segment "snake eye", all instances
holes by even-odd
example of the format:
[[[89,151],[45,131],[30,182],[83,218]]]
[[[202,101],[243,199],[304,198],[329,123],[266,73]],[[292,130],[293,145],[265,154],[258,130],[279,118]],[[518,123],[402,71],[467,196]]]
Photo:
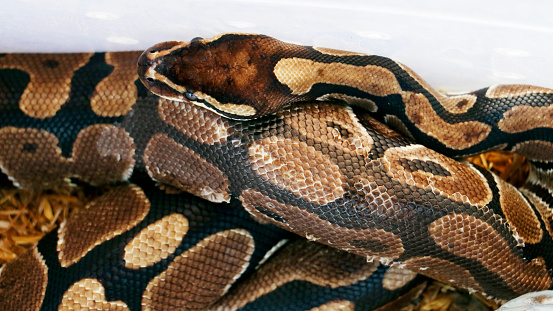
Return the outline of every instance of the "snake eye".
[[[199,99],[196,97],[198,96],[194,95],[194,92],[190,90],[189,90],[184,93],[184,94],[187,99],[191,101],[195,101]]]

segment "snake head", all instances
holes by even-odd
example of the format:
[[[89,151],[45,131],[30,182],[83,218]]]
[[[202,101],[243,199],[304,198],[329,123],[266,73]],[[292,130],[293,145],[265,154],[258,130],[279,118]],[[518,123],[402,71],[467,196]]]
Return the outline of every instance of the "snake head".
[[[280,52],[285,50],[283,46],[288,44],[266,36],[239,34],[224,34],[211,39],[194,39],[190,42],[171,41],[158,44],[146,50],[138,59],[138,71],[140,79],[151,92],[165,98],[180,101],[188,101],[216,112],[221,115],[234,119],[251,119],[277,111],[283,106],[297,100],[274,78],[273,69],[276,63],[281,57]]]

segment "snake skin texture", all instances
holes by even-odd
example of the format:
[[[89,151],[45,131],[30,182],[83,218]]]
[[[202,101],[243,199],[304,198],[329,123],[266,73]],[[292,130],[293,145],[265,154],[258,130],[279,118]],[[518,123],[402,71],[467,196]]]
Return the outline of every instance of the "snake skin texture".
[[[409,68],[386,57],[290,44],[262,35],[240,34],[224,34],[211,39],[198,38],[189,42],[166,42],[155,45],[142,54],[138,63],[140,78],[152,92],[167,99],[193,103],[232,119],[254,119],[271,113],[275,116],[253,122],[260,129],[267,129],[268,134],[249,134],[250,128],[241,130],[240,141],[247,145],[243,172],[250,178],[258,178],[256,185],[245,183],[239,191],[232,191],[252,215],[308,238],[358,255],[395,265],[499,299],[508,299],[527,292],[550,288],[553,259],[551,228],[553,129],[552,90],[536,86],[500,85],[465,94],[447,96],[433,89]],[[467,156],[487,150],[506,150],[523,154],[534,163],[528,181],[520,191],[486,171],[448,158]],[[404,137],[390,131],[372,117],[388,124]],[[347,103],[351,108],[325,103],[336,100]]]
[[[384,307],[385,299],[414,294],[407,286],[417,284],[416,272],[503,301],[528,292],[551,288],[553,257],[551,231],[553,122],[551,117],[550,90],[531,86],[497,86],[450,98],[434,90],[408,68],[385,57],[293,45],[258,35],[225,34],[212,39],[162,43],[143,52],[72,54],[0,55],[0,169],[18,188],[65,189],[72,178],[94,185],[112,184],[112,188],[76,214],[27,253],[3,267],[0,273],[0,308],[8,310],[68,310],[87,307],[103,310],[212,309],[276,310],[367,310]],[[450,159],[493,149],[516,151],[535,161],[528,180],[520,191],[483,169]],[[168,194],[183,190],[195,196]]]
[[[229,191],[238,191],[234,181],[244,179],[238,175],[229,178],[243,166],[242,157],[247,157],[239,133],[247,127],[252,135],[267,135],[255,124],[230,122],[191,104],[166,100],[149,93],[138,79],[136,64],[141,51],[86,54],[3,54],[0,59],[0,169],[18,188],[66,190],[73,179],[96,185],[110,185],[105,192],[66,220],[61,227],[43,238],[37,246],[0,269],[0,310],[237,310],[312,310],[397,309],[393,303],[420,294],[422,279],[410,271],[367,262],[364,258],[300,238],[271,224],[256,222]],[[185,193],[175,194],[177,190],[191,192],[218,204]],[[225,154],[233,150],[237,153],[229,161]],[[218,166],[225,161],[225,172]]]

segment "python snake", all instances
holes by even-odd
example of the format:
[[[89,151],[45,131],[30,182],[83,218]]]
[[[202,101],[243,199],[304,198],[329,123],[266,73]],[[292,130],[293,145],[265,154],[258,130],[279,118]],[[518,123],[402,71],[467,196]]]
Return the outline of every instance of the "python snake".
[[[502,300],[552,287],[552,183],[553,119],[552,90],[531,86],[495,86],[464,95],[446,96],[433,89],[407,67],[385,57],[295,45],[258,35],[226,34],[210,39],[161,43],[143,52],[80,54],[0,55],[0,169],[20,188],[64,189],[72,177],[94,185],[118,184],[42,240],[38,246],[3,268],[0,275],[0,305],[2,309],[63,310],[87,305],[102,309],[129,310],[172,308],[330,310],[339,308],[373,309],[385,303],[373,297],[391,298],[404,294],[415,272]],[[529,178],[520,191],[483,169],[450,159],[488,150],[507,150],[523,154],[534,162]],[[215,206],[191,196],[161,193],[148,179],[156,181],[166,190],[182,190],[213,202],[231,202],[231,206]],[[277,226],[308,239],[291,242],[276,242],[297,239]],[[389,268],[365,262],[365,258],[393,265]],[[234,206],[240,202],[247,213]]]

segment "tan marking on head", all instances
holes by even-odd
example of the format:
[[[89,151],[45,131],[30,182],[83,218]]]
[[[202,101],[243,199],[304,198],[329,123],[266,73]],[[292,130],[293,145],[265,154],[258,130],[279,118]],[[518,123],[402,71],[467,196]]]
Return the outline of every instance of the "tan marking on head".
[[[23,188],[44,188],[48,189],[61,188],[65,188],[69,185],[66,179],[70,175],[70,171],[67,159],[61,155],[61,150],[58,146],[58,140],[56,136],[44,130],[28,128],[2,127],[0,133],[0,168],[10,179],[17,186]]]
[[[446,283],[452,284],[463,288],[467,288],[481,292],[485,291],[476,281],[469,271],[458,265],[452,262],[442,259],[425,256],[423,257],[415,257],[404,261],[404,268],[412,271]]]
[[[73,146],[73,153],[71,161],[72,167],[72,174],[89,183],[96,185],[128,180],[134,168],[135,160],[135,145],[133,139],[125,129],[111,124],[96,124],[87,127],[79,132]]]
[[[248,151],[252,168],[260,176],[271,183],[289,191],[308,201],[324,205],[343,197],[346,178],[340,172],[340,168],[326,155],[303,142],[295,139],[274,136],[265,138],[252,144]]]
[[[548,289],[552,280],[543,261],[535,260],[527,263],[511,250],[507,241],[489,224],[473,216],[462,213],[447,215],[433,222],[429,227],[429,232],[435,243],[443,249],[457,256],[474,259],[480,263],[487,269],[501,277],[505,282],[516,294],[523,294],[527,292]]]
[[[339,56],[367,56],[369,55],[361,53],[346,51],[337,49],[321,47],[313,47],[313,49],[321,53],[326,55]]]
[[[45,263],[42,256],[35,246],[24,253],[12,261],[5,264],[0,270],[0,303],[3,311],[17,311],[21,310],[36,311],[40,310],[45,296],[48,279],[48,268]]]
[[[413,136],[409,131],[405,125],[397,116],[387,114],[389,115],[385,115],[384,120],[387,126],[388,126],[402,135],[402,136],[414,141],[415,140]]]
[[[473,107],[477,100],[477,96],[472,94],[452,95],[446,95],[436,90],[431,86],[416,73],[408,67],[396,61],[394,62],[397,64],[404,70],[418,83],[430,93],[433,97],[437,99],[444,108],[449,112],[453,114],[459,114],[466,113],[469,109]]]
[[[400,237],[390,232],[387,232],[381,229],[350,229],[342,227],[321,219],[317,216],[307,211],[288,204],[281,203],[253,189],[248,189],[243,191],[239,198],[242,202],[245,209],[255,218],[270,222],[285,229],[323,244],[331,245],[332,247],[366,257],[370,256],[378,260],[384,260],[397,259],[404,251],[402,242]]]
[[[553,105],[538,107],[523,105],[520,106],[515,106],[505,112],[502,118],[498,123],[498,128],[503,131],[509,133],[518,133],[537,128],[553,128]]]
[[[157,134],[152,137],[145,150],[144,155],[144,160],[148,173],[153,179],[176,188],[193,194],[214,202],[229,202],[230,198],[229,187],[230,183],[227,176],[213,164],[210,163],[190,149],[185,146],[179,144],[165,134]]]
[[[225,143],[231,129],[228,124],[228,121],[218,115],[190,103],[184,102],[171,101],[163,99],[159,104],[158,110],[160,118],[166,123],[174,127],[179,131],[198,142],[211,145],[218,143]]]
[[[218,310],[229,308],[233,310],[239,309],[261,297],[269,294],[280,287],[290,282],[297,281],[304,281],[324,287],[333,289],[345,286],[349,286],[369,278],[377,269],[379,263],[369,263],[362,257],[322,245],[304,240],[297,240],[283,246],[275,255],[271,257],[250,276],[234,288],[212,308]]]
[[[345,300],[333,300],[335,301],[328,302],[320,306],[311,309],[308,311],[354,311],[355,309],[355,303]]]
[[[336,100],[340,100],[345,102],[353,106],[359,107],[370,112],[377,112],[378,108],[375,102],[371,100],[343,94],[337,93],[329,93],[331,94],[326,94],[316,99],[321,101]]]
[[[541,217],[545,224],[546,229],[548,232],[550,237],[553,239],[553,208],[548,205],[545,201],[534,193],[527,189],[521,188],[520,190],[533,204],[539,212]]]
[[[0,58],[0,69],[4,69],[9,68],[22,70],[29,74],[30,78],[30,82],[20,98],[20,109],[28,116],[42,119],[54,116],[63,104],[68,100],[71,88],[71,80],[75,71],[87,63],[93,53],[72,53],[68,54],[8,54],[4,57]]]
[[[244,229],[233,229],[214,234],[204,239],[194,246],[174,259],[167,269],[150,281],[143,295],[142,304],[145,311],[166,309],[167,305],[177,309],[203,310],[207,308],[227,292],[231,285],[239,278],[249,265],[249,261],[254,250],[254,238]]]
[[[488,89],[485,95],[486,97],[494,99],[497,98],[504,98],[522,96],[532,94],[553,94],[553,90],[548,88],[538,87],[540,86],[522,85],[496,85],[488,88]]]
[[[114,67],[113,71],[96,86],[91,101],[92,110],[98,115],[105,117],[116,117],[127,114],[137,99],[137,90],[134,83],[138,78],[136,67],[137,60],[142,52],[109,52],[105,54],[106,63]]]
[[[445,121],[435,112],[427,98],[424,95],[408,91],[401,95],[405,104],[405,113],[409,120],[420,130],[424,133],[436,139],[449,148],[457,150],[465,149],[475,145],[486,139],[491,131],[491,126],[481,122],[475,121],[468,121],[452,124]]]
[[[125,311],[130,310],[124,302],[120,301],[107,301],[105,294],[105,289],[99,280],[90,278],[85,278],[73,284],[63,295],[61,303],[58,310],[60,311],[81,310],[91,310],[114,311]]]
[[[60,226],[58,233],[59,237],[57,246],[59,261],[62,267],[68,267],[82,258],[91,250],[98,245],[133,228],[137,224],[146,216],[150,209],[150,203],[140,188],[136,186],[126,186],[128,185],[114,188],[105,194],[94,200],[83,209],[77,211]]]
[[[214,108],[209,107],[209,109],[218,113],[222,112],[225,113],[236,116],[243,116],[248,117],[256,115],[257,112],[255,108],[251,106],[243,104],[221,103],[214,98],[206,94],[199,92],[195,92],[194,95],[200,99],[204,100]]]
[[[175,213],[164,217],[161,219],[141,230],[142,231],[125,246],[123,258],[125,262],[125,267],[131,269],[138,269],[151,266],[172,255],[180,244],[188,231],[188,222],[187,218],[180,214]]]
[[[392,291],[396,290],[406,285],[416,277],[417,273],[406,269],[400,268],[397,266],[392,266],[386,271],[382,280],[382,284],[385,289]]]
[[[513,146],[510,151],[526,156],[529,160],[547,161],[551,161],[551,156],[553,153],[553,143],[545,141],[537,140],[530,140],[526,141],[520,142]]]
[[[388,173],[401,182],[409,185],[434,191],[455,201],[464,203],[468,203],[482,207],[489,203],[493,197],[492,191],[488,185],[486,179],[481,173],[471,166],[467,164],[460,163],[421,145],[409,145],[411,146],[390,148],[384,152],[385,166]],[[476,189],[473,185],[481,185]],[[419,163],[413,163],[414,159]]]
[[[289,87],[293,95],[303,95],[309,92],[315,83],[324,83],[350,86],[376,96],[384,96],[401,93],[401,88],[397,80],[393,73],[382,67],[374,65],[368,65],[364,67],[339,63],[321,63],[302,58],[284,58],[279,60],[274,69],[274,73],[279,82]]]
[[[510,229],[521,239],[523,243],[527,243],[534,244],[538,243],[542,240],[543,234],[538,217],[528,202],[515,187],[505,181],[498,176],[494,174],[494,181],[495,179],[499,191],[501,208],[511,228]]]

